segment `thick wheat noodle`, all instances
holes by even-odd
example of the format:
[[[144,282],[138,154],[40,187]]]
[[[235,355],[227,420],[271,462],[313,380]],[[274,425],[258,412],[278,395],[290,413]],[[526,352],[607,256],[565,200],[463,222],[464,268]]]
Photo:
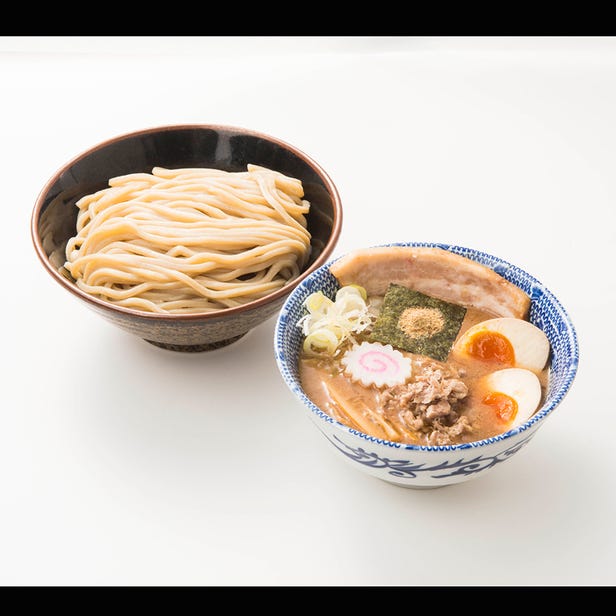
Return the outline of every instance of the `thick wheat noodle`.
[[[83,197],[76,204],[79,209],[75,235],[67,242],[65,267],[83,291],[118,305],[144,311],[164,313],[192,313],[209,312],[245,304],[281,288],[299,276],[310,255],[310,233],[306,225],[310,204],[305,198],[301,181],[261,166],[248,165],[246,171],[238,172],[196,168],[170,169],[155,167],[151,173],[136,173],[110,178],[108,187]]]
[[[267,261],[258,261],[260,277],[255,275],[250,281],[244,280],[241,285],[236,285],[235,289],[230,289],[226,283],[236,281],[241,276],[252,272],[258,266],[247,266],[230,270],[221,270],[219,264],[210,262],[200,266],[184,267],[183,272],[164,264],[161,265],[144,260],[139,267],[134,265],[128,269],[124,266],[128,263],[125,255],[99,255],[87,256],[82,259],[83,270],[78,271],[87,282],[82,282],[83,288],[87,285],[90,290],[97,285],[106,286],[111,276],[116,283],[127,284],[130,280],[134,285],[143,282],[144,278],[150,282],[158,281],[162,283],[181,279],[199,295],[224,298],[225,294],[209,294],[208,290],[221,289],[229,296],[241,296],[254,284],[264,278],[271,282],[282,268],[289,267],[293,268],[293,260],[283,259],[287,250],[281,247],[276,251],[272,250]],[[115,289],[116,299],[128,297],[133,293],[134,289]],[[212,281],[201,290],[190,280],[192,274],[198,276],[198,284],[207,279]],[[225,283],[221,285],[215,283]]]
[[[273,214],[271,205],[261,206],[245,199],[241,200],[236,198],[235,194],[224,191],[218,191],[221,197],[210,194],[199,194],[173,193],[169,190],[165,191],[148,189],[147,186],[143,188],[142,203],[134,198],[127,203],[133,211],[139,204],[146,208],[154,206],[154,199],[163,200],[167,206],[175,209],[188,208],[187,213],[197,214],[201,211],[205,213],[216,212],[218,219],[228,215],[236,215],[242,217],[250,215],[253,220],[265,220],[272,219]],[[117,202],[124,196],[135,192],[134,187],[130,190],[102,196],[100,200],[88,205],[88,211],[80,222],[79,231],[89,223],[91,219],[98,217],[101,210],[107,210],[109,201]],[[293,220],[294,224],[300,223],[300,228],[307,233],[303,226],[301,217],[306,211],[303,205],[299,207],[289,201],[286,206],[289,211],[299,217],[297,221]],[[126,201],[117,204],[120,208],[127,205]],[[259,195],[252,195],[253,200]],[[217,190],[210,186],[211,191]],[[108,215],[114,213],[113,209]],[[88,203],[84,201],[84,207]]]

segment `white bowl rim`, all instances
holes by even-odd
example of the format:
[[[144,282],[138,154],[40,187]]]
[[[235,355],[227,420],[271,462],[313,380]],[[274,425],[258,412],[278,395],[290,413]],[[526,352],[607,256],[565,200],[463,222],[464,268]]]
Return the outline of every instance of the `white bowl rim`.
[[[378,248],[399,246],[406,247],[436,247],[451,251],[469,252],[476,256],[483,256],[521,274],[534,285],[541,288],[542,292],[558,310],[567,329],[561,334],[570,339],[573,352],[561,385],[555,392],[551,401],[546,403],[525,422],[505,432],[488,438],[461,444],[447,445],[415,445],[396,442],[371,436],[347,426],[331,417],[314,404],[303,391],[299,383],[287,376],[287,371],[283,369],[285,358],[281,351],[281,344],[284,328],[292,324],[283,322],[281,317],[313,278],[330,269],[331,265],[354,250],[349,250],[345,254],[336,256],[315,270],[295,287],[284,303],[278,315],[275,326],[274,341],[275,358],[282,378],[291,391],[315,417],[332,425],[337,429],[369,442],[407,451],[430,451],[435,452],[460,451],[484,447],[507,440],[532,428],[544,420],[561,402],[570,389],[576,375],[579,362],[579,346],[576,330],[568,313],[554,294],[536,278],[521,268],[501,258],[474,248],[438,242],[401,241],[375,245],[367,248]]]

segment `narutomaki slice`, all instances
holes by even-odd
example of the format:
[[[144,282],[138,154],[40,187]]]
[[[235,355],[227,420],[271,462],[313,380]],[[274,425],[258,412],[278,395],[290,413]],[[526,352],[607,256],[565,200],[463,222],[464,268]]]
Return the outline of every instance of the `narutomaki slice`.
[[[390,283],[399,284],[445,301],[489,312],[498,317],[508,317],[527,318],[531,299],[518,287],[487,267],[467,258],[437,247],[415,247],[391,246],[356,250],[333,263],[330,270],[342,285],[357,284],[365,288],[368,295],[384,295]]]

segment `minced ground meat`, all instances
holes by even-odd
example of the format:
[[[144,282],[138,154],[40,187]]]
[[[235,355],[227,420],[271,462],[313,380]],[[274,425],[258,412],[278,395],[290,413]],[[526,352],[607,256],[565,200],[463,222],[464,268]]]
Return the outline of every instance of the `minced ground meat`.
[[[472,431],[472,427],[467,417],[459,413],[460,402],[468,395],[468,388],[455,369],[435,361],[424,359],[413,361],[413,376],[409,382],[383,390],[380,400],[381,412],[395,424],[400,423],[409,430],[419,434],[426,445],[448,445],[459,441],[459,436]]]

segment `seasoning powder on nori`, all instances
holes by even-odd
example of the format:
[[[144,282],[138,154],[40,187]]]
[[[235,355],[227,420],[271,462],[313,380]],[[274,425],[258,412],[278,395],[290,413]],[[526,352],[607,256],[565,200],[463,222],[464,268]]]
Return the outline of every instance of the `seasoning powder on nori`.
[[[444,362],[447,358],[461,326],[466,313],[466,307],[449,303],[397,284],[390,284],[384,298],[380,314],[375,322],[369,339],[373,342],[380,342],[412,353],[424,355]]]

